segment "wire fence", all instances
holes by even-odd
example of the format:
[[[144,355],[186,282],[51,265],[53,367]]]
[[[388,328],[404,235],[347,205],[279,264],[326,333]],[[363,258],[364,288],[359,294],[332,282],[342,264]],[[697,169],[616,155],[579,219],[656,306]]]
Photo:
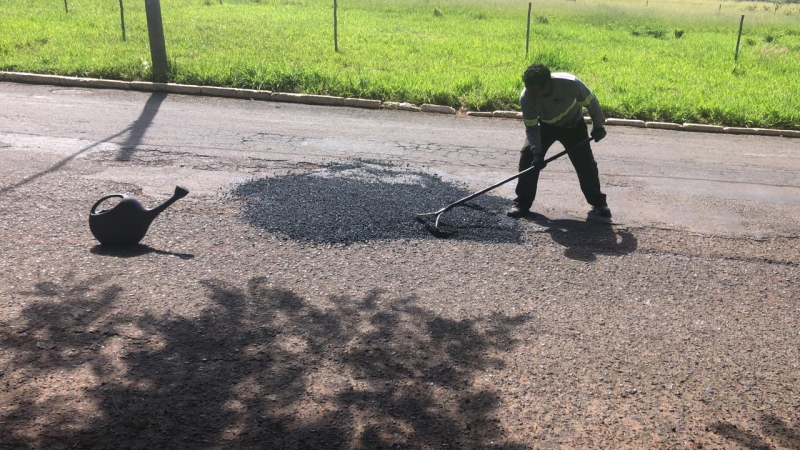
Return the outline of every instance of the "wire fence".
[[[161,13],[160,0],[144,0],[147,16],[148,36],[151,48],[154,79],[162,81],[167,80],[168,62]],[[332,26],[333,48],[334,52],[339,53],[339,0],[332,0]],[[530,56],[531,32],[533,6],[533,2],[528,2],[525,26],[526,31],[524,40],[525,56],[526,61]],[[764,11],[771,10],[776,13],[785,5],[800,4],[800,0],[771,0],[758,2]],[[745,15],[741,14],[733,57],[734,69],[738,62],[741,38],[743,32]],[[124,0],[118,0],[119,6],[121,40],[127,42]],[[744,9],[755,12],[759,5],[751,4]],[[65,14],[69,14],[69,0],[64,0],[64,8]],[[684,33],[684,30],[675,30],[675,38],[681,38]],[[547,19],[543,16],[538,16],[539,23],[548,24]],[[718,15],[722,13],[723,6],[721,2],[717,10]],[[650,8],[650,1],[646,0],[644,4],[645,9]],[[436,8],[433,14],[441,14],[440,10]],[[212,0],[204,0],[207,6]],[[219,4],[223,5],[223,0],[219,0]],[[252,0],[257,4],[261,0]]]

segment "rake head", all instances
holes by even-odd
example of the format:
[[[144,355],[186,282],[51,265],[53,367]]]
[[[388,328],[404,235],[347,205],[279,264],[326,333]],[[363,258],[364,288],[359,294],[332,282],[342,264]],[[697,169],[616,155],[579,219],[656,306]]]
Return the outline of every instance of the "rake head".
[[[417,214],[415,218],[416,220],[424,225],[427,231],[437,238],[447,238],[455,234],[454,232],[442,230],[439,225],[439,220],[444,211],[437,211],[437,212]],[[431,224],[431,218],[433,218],[433,224]]]

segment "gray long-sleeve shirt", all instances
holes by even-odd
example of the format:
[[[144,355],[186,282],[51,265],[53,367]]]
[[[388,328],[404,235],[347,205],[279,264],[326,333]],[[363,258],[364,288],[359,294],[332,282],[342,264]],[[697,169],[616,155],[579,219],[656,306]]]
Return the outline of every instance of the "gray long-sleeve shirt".
[[[534,99],[526,95],[526,89],[521,90],[520,103],[526,128],[526,136],[531,149],[535,153],[541,150],[540,122],[550,125],[567,128],[576,126],[583,118],[583,107],[586,107],[592,119],[593,128],[602,127],[605,118],[599,102],[593,93],[582,81],[572,74],[561,72],[551,74],[553,91],[550,96]]]

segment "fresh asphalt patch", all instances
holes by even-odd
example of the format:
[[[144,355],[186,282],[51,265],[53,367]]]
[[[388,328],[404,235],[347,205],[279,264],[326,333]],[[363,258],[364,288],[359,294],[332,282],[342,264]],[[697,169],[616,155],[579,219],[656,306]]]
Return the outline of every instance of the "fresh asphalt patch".
[[[504,212],[511,204],[507,199],[490,195],[483,195],[464,205],[445,212],[440,221],[440,228],[447,233],[431,234],[432,224],[415,221],[417,214],[439,210],[444,206],[472,193],[463,187],[443,181],[439,176],[381,162],[357,160],[343,164],[333,164],[310,173],[290,173],[285,175],[251,180],[237,186],[233,191],[233,196],[245,201],[244,219],[251,225],[298,241],[347,244],[370,241],[426,238],[435,239],[443,238],[481,242],[514,243],[521,242],[521,232],[518,222],[505,216]]]

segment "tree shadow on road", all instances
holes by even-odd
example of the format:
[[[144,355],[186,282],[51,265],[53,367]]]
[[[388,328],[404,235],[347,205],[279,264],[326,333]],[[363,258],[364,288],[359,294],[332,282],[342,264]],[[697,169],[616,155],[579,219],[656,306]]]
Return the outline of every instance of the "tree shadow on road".
[[[423,308],[414,296],[395,297],[376,291],[358,299],[345,296],[327,298],[320,306],[262,278],[251,278],[245,287],[210,278],[201,282],[212,305],[189,317],[169,313],[132,315],[123,305],[130,294],[107,279],[37,283],[18,321],[0,324],[0,356],[5,368],[0,377],[5,384],[0,393],[10,408],[0,411],[0,448],[281,448],[357,449],[400,448],[526,448],[507,439],[493,415],[502,402],[495,391],[475,386],[472,381],[483,371],[503,368],[502,354],[515,348],[513,334],[530,320],[527,316],[493,315],[482,320],[453,320]]]
[[[796,422],[794,426],[780,418],[771,414],[764,414],[759,420],[761,435],[754,432],[743,429],[734,424],[723,422],[719,422],[710,427],[710,430],[716,434],[736,443],[743,448],[754,450],[766,450],[775,448],[775,444],[779,448],[796,449],[800,448],[800,422]]]
[[[541,231],[549,234],[555,242],[565,247],[564,254],[568,258],[582,261],[591,262],[596,260],[598,254],[613,255],[619,255],[628,254],[636,251],[638,244],[637,238],[629,230],[616,229],[612,223],[592,219],[588,217],[586,221],[566,219],[552,220],[541,214],[531,214],[526,219],[543,228]]]

